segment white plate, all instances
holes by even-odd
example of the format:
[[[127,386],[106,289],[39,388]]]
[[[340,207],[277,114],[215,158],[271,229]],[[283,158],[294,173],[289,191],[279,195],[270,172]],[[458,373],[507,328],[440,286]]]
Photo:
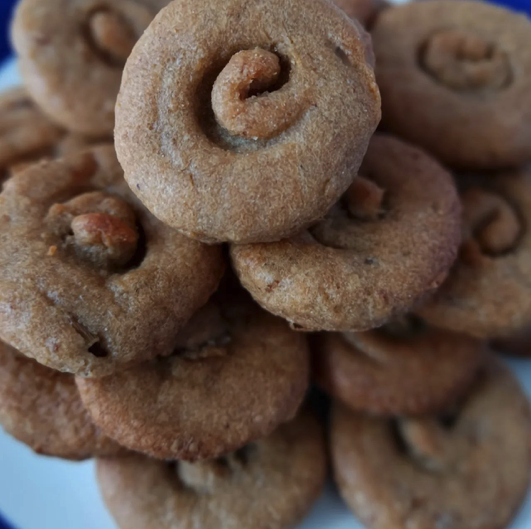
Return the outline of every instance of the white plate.
[[[31,450],[11,438],[0,429],[0,512],[15,529],[117,529],[100,498],[95,479],[93,462],[73,463],[35,455]],[[298,529],[363,529],[342,502],[330,483],[312,511]],[[522,383],[528,395],[531,396],[531,361],[514,360],[509,362]],[[525,503],[509,529],[531,529],[531,493]],[[12,61],[0,73],[0,91],[19,82],[15,65]],[[0,517],[0,529],[4,528]]]

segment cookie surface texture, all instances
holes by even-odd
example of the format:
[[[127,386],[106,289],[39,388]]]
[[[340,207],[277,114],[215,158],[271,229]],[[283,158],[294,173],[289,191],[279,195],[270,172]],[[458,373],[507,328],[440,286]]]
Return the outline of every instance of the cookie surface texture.
[[[155,216],[188,236],[208,242],[236,241],[241,242],[274,241],[295,233],[323,216],[350,184],[380,118],[380,99],[370,62],[372,55],[365,32],[327,2],[300,0],[230,0],[213,3],[206,0],[182,0],[171,4],[154,19],[127,61],[116,110],[116,141],[118,156],[132,190]]]

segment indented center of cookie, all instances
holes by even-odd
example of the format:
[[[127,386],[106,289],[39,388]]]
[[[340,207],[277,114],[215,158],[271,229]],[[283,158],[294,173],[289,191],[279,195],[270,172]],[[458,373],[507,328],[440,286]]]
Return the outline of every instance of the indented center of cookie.
[[[383,204],[385,194],[385,190],[381,188],[373,181],[362,176],[358,176],[346,192],[344,198],[349,214],[354,218],[361,220],[371,221],[380,218],[384,211]]]
[[[175,352],[179,357],[194,360],[217,357],[221,357],[227,354],[227,346],[232,340],[227,323],[224,318],[218,305],[212,302],[210,302],[196,313],[178,335],[175,348]]]
[[[205,494],[212,493],[217,487],[223,487],[225,483],[239,473],[245,471],[252,457],[254,457],[257,447],[252,443],[241,448],[222,457],[216,459],[191,463],[184,461],[179,462],[177,470],[178,476],[184,485],[196,492]]]
[[[94,50],[104,59],[108,62],[114,65],[123,65],[130,54],[137,40],[137,36],[134,29],[123,16],[109,9],[101,9],[92,13],[88,22],[89,40]]]
[[[133,257],[137,249],[139,237],[136,225],[135,215],[131,206],[122,200],[101,192],[90,192],[78,196],[68,202],[60,204],[54,204],[50,209],[46,220],[53,233],[61,238],[67,247],[72,247],[78,256],[93,263],[102,268],[112,268],[126,265]]]
[[[302,111],[301,102],[280,90],[282,67],[280,58],[274,53],[261,49],[239,51],[234,55],[216,79],[212,92],[212,106],[217,122],[231,134],[250,139],[268,139],[289,128]]]
[[[513,250],[518,243],[523,231],[522,223],[516,210],[505,198],[497,194],[478,188],[471,188],[463,194],[462,198],[464,206],[463,217],[464,232],[463,236],[464,242],[464,255],[471,258],[477,252],[493,257],[505,254]]]
[[[398,434],[408,455],[420,466],[429,471],[442,471],[449,463],[449,458],[447,450],[448,446],[448,433],[444,427],[435,420],[429,419],[398,419],[397,424]]]
[[[449,29],[439,31],[430,37],[421,50],[420,62],[422,67],[439,82],[454,90],[497,90],[508,86],[512,80],[512,73],[510,64],[507,54],[496,46],[477,35],[456,29]]]

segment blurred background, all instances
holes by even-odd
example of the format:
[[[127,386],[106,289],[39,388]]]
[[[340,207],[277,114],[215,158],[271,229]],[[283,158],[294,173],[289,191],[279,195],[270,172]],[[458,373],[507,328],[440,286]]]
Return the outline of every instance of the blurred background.
[[[16,0],[0,0],[0,61],[10,54],[9,36],[9,32],[8,28],[11,15]],[[519,10],[526,11],[531,17],[531,0],[496,0],[496,3],[508,6]]]

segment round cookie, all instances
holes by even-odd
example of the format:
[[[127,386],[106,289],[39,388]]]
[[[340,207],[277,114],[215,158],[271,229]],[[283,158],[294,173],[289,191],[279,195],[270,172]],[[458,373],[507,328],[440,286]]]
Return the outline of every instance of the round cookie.
[[[314,371],[317,382],[325,391],[352,409],[376,414],[395,415],[418,415],[443,411],[456,402],[472,384],[484,359],[484,347],[482,343],[466,336],[424,327],[421,323],[411,320],[406,322],[397,322],[373,331],[343,334],[325,333],[317,338],[314,356]]]
[[[309,360],[305,336],[290,330],[287,324],[248,303],[239,303],[228,297],[227,303],[208,305],[194,317],[176,342],[174,354],[104,378],[77,381],[81,396],[94,421],[110,436],[128,448],[164,459],[195,460],[216,457],[269,434],[280,424],[293,418],[303,400],[309,379]]]
[[[112,146],[95,148],[58,161],[43,162],[17,174],[5,183],[0,201],[0,338],[30,357],[52,368],[85,376],[104,376],[127,364],[170,353],[179,329],[215,290],[223,273],[224,265],[221,249],[189,240],[163,225],[148,213],[135,198],[126,184]]]
[[[52,119],[69,130],[92,136],[110,135],[114,127],[114,108],[124,64],[136,41],[157,13],[170,0],[21,0],[18,5],[12,27],[12,38],[18,57],[21,74],[32,97]]]
[[[435,419],[383,419],[352,412],[338,405],[334,411],[332,422],[331,447],[336,480],[342,496],[363,525],[370,529],[395,529],[402,526],[411,529],[439,528],[452,529],[500,529],[505,528],[525,497],[531,469],[531,422],[528,402],[513,375],[498,361],[487,366],[483,377],[458,412],[453,426]]]
[[[516,167],[531,159],[531,56],[527,51],[531,45],[531,22],[527,17],[486,2],[441,0],[414,2],[384,10],[372,30],[374,50],[377,60],[376,76],[382,96],[383,127],[423,147],[450,166],[474,169]]]
[[[463,207],[463,241],[459,257],[444,284],[419,311],[420,315],[433,325],[473,335],[482,338],[494,338],[510,336],[524,327],[531,321],[531,233],[529,229],[531,222],[531,172],[528,168],[516,172],[489,176],[481,187],[473,186],[463,191],[461,196]]]
[[[74,460],[80,460],[96,456],[104,457],[118,455],[125,450],[107,437],[93,424],[82,403],[72,375],[62,373],[43,366],[19,353],[0,341],[0,424],[6,432],[27,445],[37,453]]]
[[[371,27],[374,23],[378,15],[381,11],[389,6],[388,2],[385,0],[332,0],[334,4],[347,14],[349,17],[358,21],[365,27]]]
[[[380,118],[380,100],[371,64],[372,54],[365,31],[324,0],[312,2],[310,10],[308,0],[228,0],[213,3],[208,0],[183,0],[170,4],[147,29],[126,64],[116,110],[116,149],[129,185],[148,209],[165,223],[195,239],[211,243],[226,241],[243,243],[272,241],[291,236],[323,216],[351,183]]]
[[[19,87],[10,90],[0,95],[0,183],[16,172],[46,157],[60,157],[87,148],[90,144],[112,142],[112,140],[91,140],[82,136],[68,133],[52,122],[36,105],[29,96],[25,88]]]
[[[130,529],[144,529],[148,527],[163,529],[239,529],[246,527],[256,529],[286,529],[295,525],[306,515],[321,492],[326,477],[326,455],[324,437],[321,426],[313,416],[303,413],[293,421],[282,426],[272,434],[220,459],[196,463],[158,461],[137,455],[121,459],[100,459],[97,463],[97,477],[104,501],[119,527]]]
[[[459,242],[460,209],[458,197],[450,175],[432,159],[416,148],[388,136],[375,136],[371,142],[358,177],[341,200],[323,220],[301,235],[275,243],[231,246],[231,256],[235,269],[243,285],[261,305],[269,311],[290,321],[298,328],[310,330],[359,331],[377,327],[399,314],[407,312],[418,300],[441,284],[455,258]]]

